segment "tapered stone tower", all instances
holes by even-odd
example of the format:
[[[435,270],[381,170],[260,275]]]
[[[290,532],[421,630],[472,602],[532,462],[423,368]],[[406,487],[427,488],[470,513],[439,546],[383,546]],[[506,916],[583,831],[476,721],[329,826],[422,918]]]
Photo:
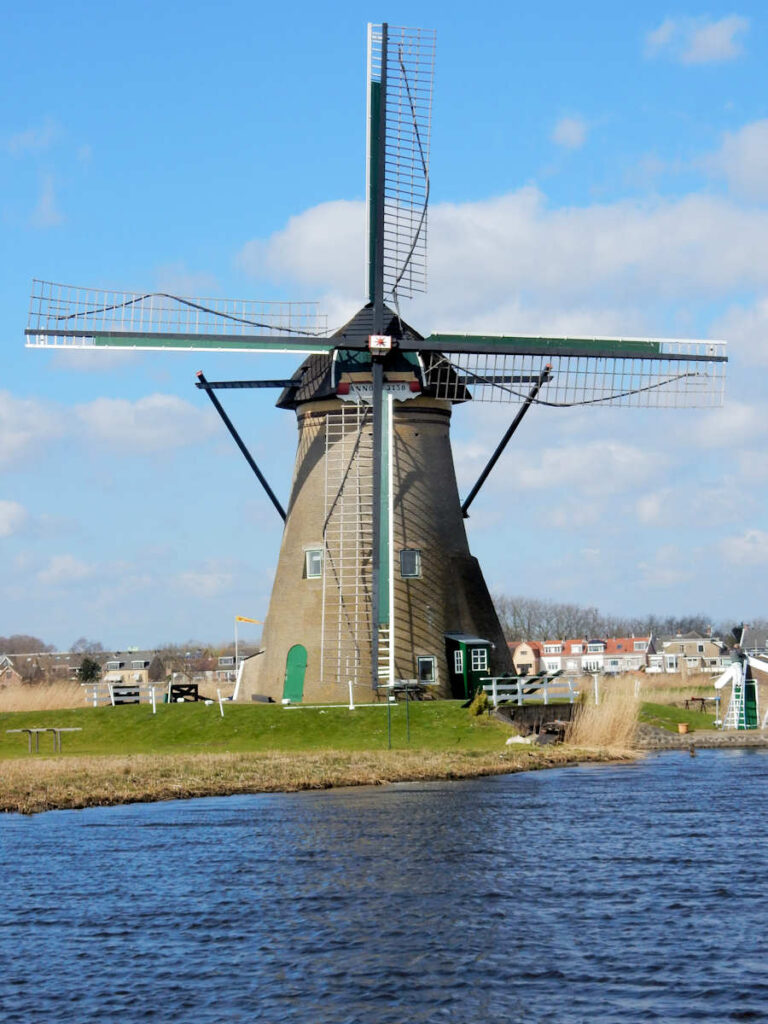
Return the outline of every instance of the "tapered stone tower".
[[[314,702],[346,700],[351,682],[356,701],[372,699],[380,679],[420,679],[434,696],[463,696],[448,638],[457,635],[476,641],[484,671],[497,674],[511,668],[509,653],[478,563],[468,549],[449,437],[452,401],[433,396],[421,370],[425,361],[411,354],[390,357],[385,368],[384,390],[392,395],[390,509],[383,512],[393,531],[380,570],[391,582],[389,627],[380,634],[377,671],[371,666],[373,599],[372,553],[374,522],[372,409],[366,399],[371,391],[371,361],[367,353],[339,348],[334,356],[312,356],[304,362],[277,404],[296,412],[299,437],[291,494],[273,589],[262,640],[262,653],[246,661],[240,690],[244,698],[257,694]],[[351,343],[370,332],[371,307],[367,307],[339,332],[337,344]],[[387,323],[413,342],[420,336],[400,320]],[[468,401],[471,395],[462,387],[453,401]]]

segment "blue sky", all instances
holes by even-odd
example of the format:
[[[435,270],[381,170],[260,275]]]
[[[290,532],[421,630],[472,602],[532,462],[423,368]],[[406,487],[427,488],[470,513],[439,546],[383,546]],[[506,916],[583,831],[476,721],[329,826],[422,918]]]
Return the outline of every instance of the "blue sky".
[[[22,335],[32,277],[90,286],[255,298],[315,298],[338,324],[362,303],[366,21],[437,28],[429,293],[403,309],[418,328],[714,337],[730,341],[727,403],[720,411],[533,410],[473,509],[469,537],[492,589],[587,604],[618,614],[709,612],[715,620],[766,615],[768,418],[765,413],[768,311],[768,16],[758,3],[702,8],[644,4],[394,4],[385,10],[354,4],[134,3],[39,3],[33,19],[18,5],[5,11],[0,51],[0,315],[3,351],[0,398],[0,635],[27,631],[63,647],[82,634],[115,647],[230,636],[233,615],[264,616],[280,539],[280,522],[193,380],[200,367],[210,379],[286,373],[293,364],[275,357],[47,353],[24,350]],[[227,394],[227,406],[278,493],[287,499],[295,445],[293,414],[274,410],[270,396]],[[462,490],[467,490],[508,421],[507,409],[457,409],[453,444]]]

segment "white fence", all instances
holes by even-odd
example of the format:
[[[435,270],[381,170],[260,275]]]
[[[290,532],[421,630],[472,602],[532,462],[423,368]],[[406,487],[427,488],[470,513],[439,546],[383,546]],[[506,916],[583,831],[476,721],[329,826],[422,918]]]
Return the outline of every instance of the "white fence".
[[[539,678],[533,677],[485,677],[481,679],[483,689],[490,697],[495,708],[502,702],[513,702],[520,706],[526,703],[541,703],[548,705],[552,699],[560,701],[565,699],[572,705],[579,695],[579,690],[575,689],[572,677],[567,679],[548,677]]]

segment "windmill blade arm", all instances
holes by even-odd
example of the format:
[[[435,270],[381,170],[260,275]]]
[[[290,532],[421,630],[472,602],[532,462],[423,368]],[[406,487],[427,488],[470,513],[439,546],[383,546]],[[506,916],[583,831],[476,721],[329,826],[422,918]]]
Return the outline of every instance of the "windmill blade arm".
[[[670,361],[727,362],[726,343],[721,341],[669,339],[589,337],[568,336],[556,337],[528,335],[481,335],[436,333],[428,336],[419,346],[422,350],[432,348],[448,353],[461,353],[499,355],[528,355],[630,359],[664,359]],[[400,347],[405,349],[409,343],[400,343]]]
[[[286,334],[260,335],[196,334],[183,334],[139,331],[131,332],[112,331],[84,332],[80,330],[41,330],[27,328],[25,332],[27,348],[80,350],[111,349],[155,351],[212,352],[262,352],[304,354],[330,353],[334,346],[328,339]]]

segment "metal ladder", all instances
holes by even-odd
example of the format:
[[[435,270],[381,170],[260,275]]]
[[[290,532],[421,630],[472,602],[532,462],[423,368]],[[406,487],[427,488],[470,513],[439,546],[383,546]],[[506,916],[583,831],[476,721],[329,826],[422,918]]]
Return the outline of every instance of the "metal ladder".
[[[371,649],[373,505],[373,457],[371,408],[361,403],[346,402],[326,415],[325,454],[325,488],[321,663],[321,681],[346,688],[348,684],[369,684],[367,673]]]
[[[730,701],[724,719],[722,729],[746,729],[745,682],[742,676],[741,680],[732,682],[732,691]]]

